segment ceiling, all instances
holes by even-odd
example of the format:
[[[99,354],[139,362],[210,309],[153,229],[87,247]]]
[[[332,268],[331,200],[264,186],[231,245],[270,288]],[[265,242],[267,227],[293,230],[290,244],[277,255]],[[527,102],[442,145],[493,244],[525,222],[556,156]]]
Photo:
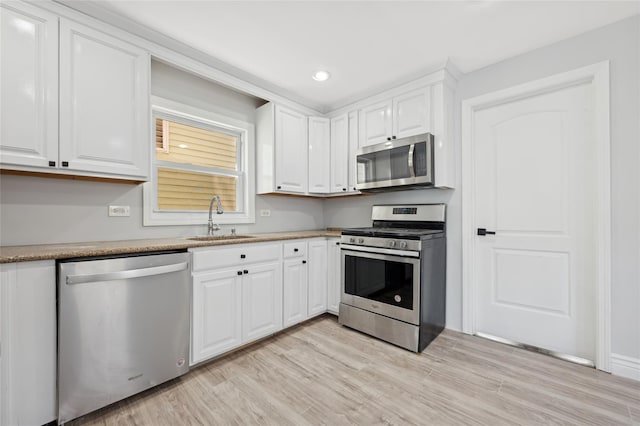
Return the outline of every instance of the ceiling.
[[[113,13],[171,37],[261,81],[271,90],[314,109],[325,112],[419,77],[442,66],[448,59],[465,73],[640,13],[640,1],[313,1],[156,1],[102,0],[94,3]],[[321,68],[331,72],[332,78],[323,84],[310,78],[313,71]]]

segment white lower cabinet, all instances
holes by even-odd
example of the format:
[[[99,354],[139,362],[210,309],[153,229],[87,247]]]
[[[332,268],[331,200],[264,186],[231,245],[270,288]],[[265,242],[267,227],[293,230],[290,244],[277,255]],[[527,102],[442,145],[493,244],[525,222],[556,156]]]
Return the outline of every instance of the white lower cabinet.
[[[36,425],[45,424],[55,420],[57,416],[56,386],[56,280],[55,260],[44,261],[1,264],[0,272],[0,425]]]
[[[327,298],[327,311],[338,316],[341,293],[341,286],[342,276],[341,263],[340,238],[330,238],[327,242],[327,247],[328,259],[327,263],[328,267]]]
[[[327,242],[325,238],[320,240],[312,240],[308,242],[308,317],[312,317],[326,312],[327,308]]]
[[[242,337],[243,343],[249,342],[274,333],[282,329],[282,269],[281,262],[255,265],[248,266],[243,272],[242,287],[243,298],[242,309]]]
[[[198,363],[231,350],[251,341],[270,335],[282,329],[282,244],[253,244],[189,249],[192,254],[192,285],[191,366]]]
[[[306,261],[300,258],[284,259],[283,266],[283,326],[286,327],[294,325],[307,319],[308,278]]]
[[[249,244],[189,249],[192,254],[192,284],[191,366],[250,342],[270,335],[313,317],[327,312],[329,303],[329,312],[337,314],[337,305],[339,301],[339,246],[335,245],[337,238],[332,238],[330,247],[325,237],[274,244]]]
[[[238,346],[242,343],[242,271],[236,268],[217,271],[193,274],[192,338],[191,359],[192,364],[223,353]]]

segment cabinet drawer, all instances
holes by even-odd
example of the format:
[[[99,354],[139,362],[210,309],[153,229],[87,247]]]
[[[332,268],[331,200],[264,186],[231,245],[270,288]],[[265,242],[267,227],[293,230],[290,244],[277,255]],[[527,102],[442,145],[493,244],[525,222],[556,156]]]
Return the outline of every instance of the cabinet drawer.
[[[193,257],[192,271],[196,271],[252,263],[280,260],[282,249],[280,244],[268,244],[264,245],[243,245],[208,248],[192,249]]]
[[[297,241],[284,244],[284,252],[283,256],[286,260],[286,258],[292,258],[306,256],[307,248],[307,242],[303,240],[299,240],[301,241]]]

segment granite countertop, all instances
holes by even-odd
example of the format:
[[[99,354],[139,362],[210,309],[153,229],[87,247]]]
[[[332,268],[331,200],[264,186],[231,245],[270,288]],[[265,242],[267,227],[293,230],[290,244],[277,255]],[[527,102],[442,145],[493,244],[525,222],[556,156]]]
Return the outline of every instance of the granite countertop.
[[[0,263],[8,263],[40,260],[65,259],[78,257],[111,255],[150,252],[202,247],[287,240],[320,237],[340,237],[340,230],[334,229],[322,230],[298,231],[288,232],[251,234],[243,234],[238,236],[243,238],[197,241],[189,239],[194,237],[146,239],[94,242],[87,242],[56,244],[13,246],[0,246]]]

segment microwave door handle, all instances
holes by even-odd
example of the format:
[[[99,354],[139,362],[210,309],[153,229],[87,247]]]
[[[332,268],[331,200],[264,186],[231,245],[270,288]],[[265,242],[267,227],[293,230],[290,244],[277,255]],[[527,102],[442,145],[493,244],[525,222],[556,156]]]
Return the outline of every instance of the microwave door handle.
[[[414,154],[415,144],[411,144],[409,149],[408,156],[408,167],[411,179],[415,177]]]

